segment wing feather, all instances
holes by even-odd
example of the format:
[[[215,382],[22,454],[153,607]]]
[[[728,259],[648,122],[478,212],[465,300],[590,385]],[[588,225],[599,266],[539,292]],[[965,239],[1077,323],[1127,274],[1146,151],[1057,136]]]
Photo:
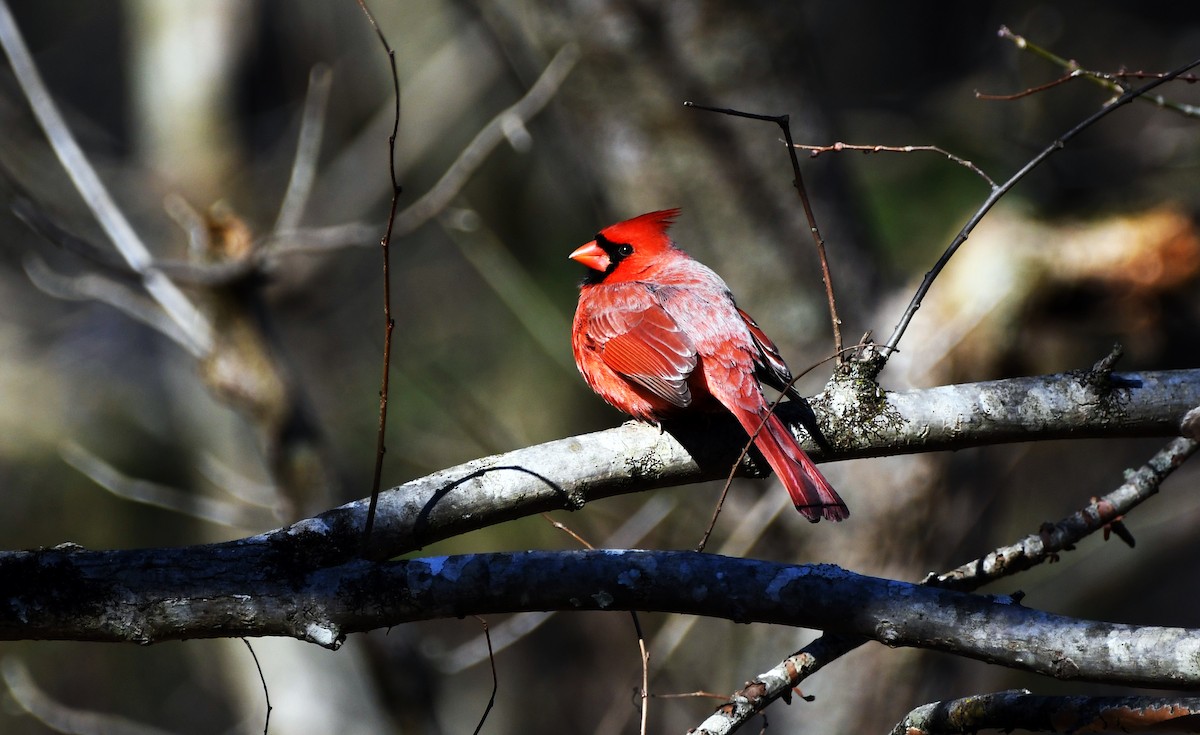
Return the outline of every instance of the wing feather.
[[[644,284],[633,282],[605,287],[605,309],[592,312],[585,330],[597,346],[597,354],[610,369],[670,404],[682,408],[690,405],[692,398],[688,380],[697,363],[696,348],[650,290]]]
[[[776,390],[785,391],[791,396],[795,393],[790,386],[792,376],[789,369],[776,346],[748,313],[738,308],[738,313],[746,325],[752,337],[757,350],[754,360],[759,379]]]

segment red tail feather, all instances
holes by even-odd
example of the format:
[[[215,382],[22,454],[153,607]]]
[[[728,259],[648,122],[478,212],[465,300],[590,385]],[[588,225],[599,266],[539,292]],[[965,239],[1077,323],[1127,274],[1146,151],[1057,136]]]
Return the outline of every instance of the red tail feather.
[[[839,521],[849,517],[849,510],[844,502],[795,440],[791,433],[777,416],[771,413],[755,440],[755,444],[787,489],[797,510],[809,521],[816,522],[823,518],[830,521]],[[736,416],[748,433],[753,433],[762,421],[761,416],[748,412],[736,411]]]

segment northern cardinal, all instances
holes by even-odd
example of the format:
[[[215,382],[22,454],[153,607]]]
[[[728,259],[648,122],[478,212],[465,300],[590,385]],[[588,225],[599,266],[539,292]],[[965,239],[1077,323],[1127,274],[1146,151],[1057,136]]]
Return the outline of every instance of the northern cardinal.
[[[798,511],[810,521],[846,519],[849,509],[798,444],[789,429],[770,411],[758,380],[784,391],[790,388],[791,375],[777,348],[750,316],[737,307],[725,282],[713,270],[693,259],[671,241],[666,232],[679,212],[678,208],[648,213],[607,227],[568,257],[591,268],[583,282],[571,334],[576,365],[591,388],[608,403],[639,420],[654,423],[685,410],[729,410],[746,431],[785,485]]]

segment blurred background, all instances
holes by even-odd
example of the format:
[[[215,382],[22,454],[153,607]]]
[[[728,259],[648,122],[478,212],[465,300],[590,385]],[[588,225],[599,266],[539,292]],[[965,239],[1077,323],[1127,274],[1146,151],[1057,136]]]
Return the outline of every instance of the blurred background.
[[[649,210],[682,206],[675,239],[720,273],[799,373],[828,356],[832,343],[819,274],[777,127],[683,108],[684,101],[790,116],[797,143],[941,146],[1001,181],[1112,95],[1084,79],[1011,101],[979,101],[974,92],[1010,94],[1057,79],[1064,71],[996,35],[1002,25],[1091,70],[1164,71],[1200,55],[1200,23],[1173,3],[1021,2],[918,6],[873,2],[846,14],[833,4],[513,0],[493,3],[373,3],[404,90],[396,160],[404,210],[391,253],[395,337],[385,487],[480,456],[615,425],[624,419],[589,392],[571,362],[568,330],[581,268],[565,256],[602,226]],[[0,479],[0,543],[9,550],[74,542],[93,549],[177,545],[236,538],[370,493],[383,326],[380,248],[390,196],[386,154],[393,102],[387,56],[355,3],[191,0],[73,3],[45,0],[11,8],[55,102],[132,225],[218,330],[217,351],[203,359],[110,303],[140,292],[55,158],[8,66],[0,71]],[[1120,341],[1126,371],[1198,365],[1200,121],[1174,111],[1136,103],[1101,121],[1024,181],[985,221],[936,285],[881,380],[889,390],[1087,368]],[[804,523],[773,482],[737,482],[709,550],[783,561],[835,563],[860,572],[911,580],[967,562],[1107,493],[1163,443],[1157,439],[1042,443],[826,465],[853,514],[844,525]],[[261,732],[265,706],[253,660],[241,642],[197,641],[143,647],[54,643],[0,643],[6,694],[0,732],[43,733],[64,717],[92,712],[91,729],[145,726],[176,733]],[[829,252],[847,340],[888,336],[920,278],[990,191],[984,178],[936,153],[824,153],[801,164]],[[477,620],[450,620],[358,635],[336,654],[294,641],[256,640],[273,707],[271,733],[470,732],[492,689]],[[636,732],[640,666],[633,626],[625,613],[489,620],[497,639],[531,628],[496,656],[500,693],[484,732]],[[1195,524],[1200,518],[1196,468],[1184,467],[1157,499],[1126,520],[1138,548],[1098,539],[991,592],[1026,591],[1025,604],[1074,616],[1197,627]],[[782,732],[880,731],[923,702],[1021,685],[1040,693],[1116,691],[1047,681],[948,657],[864,646],[803,684],[816,701],[771,707],[768,721]],[[812,639],[809,631],[645,614],[654,693],[730,692]],[[687,548],[698,542],[720,487],[701,485],[609,500],[557,518],[596,545]],[[440,543],[421,554],[576,546],[539,517]],[[651,732],[686,732],[720,703],[709,699],[651,699]],[[299,146],[313,183],[284,207]],[[1169,84],[1165,98],[1200,104],[1200,85]],[[823,364],[800,383],[816,393],[832,369]],[[449,169],[471,175],[438,184]],[[455,167],[470,145],[475,164]]]

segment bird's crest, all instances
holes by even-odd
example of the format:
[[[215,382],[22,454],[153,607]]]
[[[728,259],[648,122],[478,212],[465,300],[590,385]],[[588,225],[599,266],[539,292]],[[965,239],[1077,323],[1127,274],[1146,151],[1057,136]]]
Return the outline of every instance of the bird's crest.
[[[680,213],[680,209],[674,208],[643,214],[628,220],[609,226],[602,230],[600,234],[610,242],[643,244],[663,241],[667,239],[667,231]]]

